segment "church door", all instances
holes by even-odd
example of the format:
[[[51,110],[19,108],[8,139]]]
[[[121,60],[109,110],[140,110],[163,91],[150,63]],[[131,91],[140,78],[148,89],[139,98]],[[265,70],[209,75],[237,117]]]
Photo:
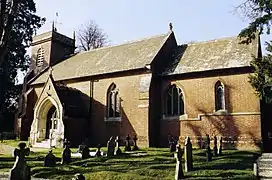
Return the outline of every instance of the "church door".
[[[56,110],[55,106],[52,106],[49,110],[47,116],[46,126],[46,130],[45,139],[49,139],[50,137],[50,130],[52,129],[52,125],[55,118],[56,120]]]

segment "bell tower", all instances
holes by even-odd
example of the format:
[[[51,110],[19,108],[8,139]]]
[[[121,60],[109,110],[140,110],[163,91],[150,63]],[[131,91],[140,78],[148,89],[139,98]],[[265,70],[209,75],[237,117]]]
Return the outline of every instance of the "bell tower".
[[[54,22],[52,26],[52,31],[47,32],[33,37],[33,40],[31,46],[32,53],[31,56],[31,70],[34,70],[34,74],[36,75],[40,72],[45,68],[49,66],[52,66],[57,63],[63,60],[68,56],[74,53],[75,47],[75,37],[71,38],[57,32],[56,28],[54,26]]]

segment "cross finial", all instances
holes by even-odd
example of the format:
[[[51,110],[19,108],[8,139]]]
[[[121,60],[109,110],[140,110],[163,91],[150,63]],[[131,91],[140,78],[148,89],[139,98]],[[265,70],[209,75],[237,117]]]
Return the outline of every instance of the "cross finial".
[[[172,23],[170,21],[169,26],[170,31],[172,31],[173,27]]]
[[[58,12],[56,12],[56,19],[52,21],[52,31],[56,31],[57,33],[57,29],[56,27],[58,24],[62,24],[58,22]]]

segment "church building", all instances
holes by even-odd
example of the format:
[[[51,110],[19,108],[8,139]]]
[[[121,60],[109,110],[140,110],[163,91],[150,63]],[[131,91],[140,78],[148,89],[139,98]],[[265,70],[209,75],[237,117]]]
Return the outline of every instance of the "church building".
[[[139,146],[150,147],[167,147],[169,135],[176,137],[182,145],[186,136],[190,137],[194,147],[201,147],[202,139],[208,134],[212,141],[214,136],[223,137],[224,148],[251,149],[258,149],[272,142],[272,138],[263,141],[263,135],[269,132],[262,132],[261,113],[261,104],[249,82],[249,74],[253,72],[249,62],[253,59],[262,57],[259,36],[249,44],[241,44],[239,38],[233,37],[179,45],[175,38],[175,34],[170,25],[170,31],[163,34],[119,45],[104,47],[84,52],[74,53],[75,47],[75,38],[69,38],[54,30],[35,36],[32,43],[32,59],[30,71],[26,76],[18,114],[15,125],[15,130],[21,139],[29,140],[31,145],[44,147],[61,146],[66,137],[73,145],[77,145],[87,138],[92,146],[99,144],[105,145],[111,136],[118,136],[124,140],[127,135],[137,136]]]

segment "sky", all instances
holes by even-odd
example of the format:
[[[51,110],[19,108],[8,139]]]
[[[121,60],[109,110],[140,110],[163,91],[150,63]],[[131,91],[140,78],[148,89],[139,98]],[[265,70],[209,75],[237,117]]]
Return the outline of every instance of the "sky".
[[[52,22],[57,21],[56,25],[58,32],[73,37],[73,32],[92,19],[108,36],[109,44],[112,45],[124,43],[127,41],[135,40],[151,36],[167,33],[169,30],[169,23],[173,23],[173,28],[178,44],[203,41],[238,35],[241,30],[248,25],[249,21],[245,20],[241,14],[235,12],[235,8],[245,0],[210,0],[206,1],[200,0],[114,0],[76,0],[35,0],[38,15],[46,18],[46,23],[37,32],[38,34],[52,30]],[[262,43],[268,40],[268,35],[261,37]],[[56,15],[58,12],[58,18]]]

